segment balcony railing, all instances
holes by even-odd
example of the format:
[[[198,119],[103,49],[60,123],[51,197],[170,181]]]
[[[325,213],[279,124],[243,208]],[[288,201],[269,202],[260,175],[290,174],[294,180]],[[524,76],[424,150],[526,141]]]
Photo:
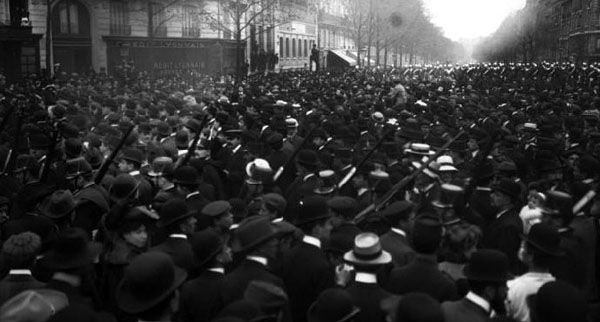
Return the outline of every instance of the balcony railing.
[[[182,30],[182,37],[185,37],[196,38],[200,37],[200,28],[196,27],[183,27]]]
[[[115,25],[111,24],[110,27],[110,35],[129,36],[131,35],[131,26],[129,25]]]

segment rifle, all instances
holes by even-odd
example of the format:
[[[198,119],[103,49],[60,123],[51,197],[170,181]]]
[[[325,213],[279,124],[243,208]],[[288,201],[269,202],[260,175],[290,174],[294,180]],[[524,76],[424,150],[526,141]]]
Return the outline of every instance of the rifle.
[[[208,120],[208,115],[206,115],[203,119],[199,128],[196,133],[193,141],[191,145],[188,149],[188,151],[184,158],[181,161],[176,168],[179,167],[184,166],[188,163],[191,158],[192,155],[194,154],[202,134],[202,130],[206,124]]]
[[[295,158],[305,144],[316,128],[316,126],[312,126],[311,128],[298,147],[294,150],[292,154],[281,167],[280,166],[273,177],[273,183],[277,182],[284,170],[293,162],[294,162]]]
[[[461,130],[458,134],[440,148],[441,149],[437,152],[425,162],[415,171],[411,174],[405,177],[397,183],[384,195],[375,202],[370,205],[358,214],[355,217],[353,221],[358,224],[370,213],[373,211],[379,211],[397,192],[403,188],[410,182],[415,179],[417,175],[418,175],[428,167],[430,163],[437,159],[452,143],[462,136],[467,131]]]
[[[125,142],[133,130],[135,125],[131,125],[128,129],[124,134],[116,148],[112,151],[110,157],[105,160],[96,174],[94,181],[97,184],[99,184],[108,171],[110,165],[116,157],[118,153],[125,143]]]
[[[386,132],[369,152],[354,166],[350,170],[342,180],[338,183],[337,188],[340,189],[356,175],[357,169],[363,166],[377,149],[380,147],[383,142],[390,134],[395,130],[391,129]]]
[[[56,146],[58,142],[59,135],[59,131],[58,128],[55,128],[53,134],[52,133],[51,144],[48,153],[45,160],[44,161],[44,167],[41,174],[40,179],[41,182],[45,183],[47,180],[50,169],[51,164],[55,154]]]

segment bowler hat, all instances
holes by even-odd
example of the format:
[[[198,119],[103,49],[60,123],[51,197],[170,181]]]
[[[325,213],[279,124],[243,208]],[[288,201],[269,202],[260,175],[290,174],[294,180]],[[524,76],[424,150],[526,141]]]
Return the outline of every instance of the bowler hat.
[[[416,292],[414,293],[410,293],[405,295],[400,298],[393,314],[396,318],[396,320],[409,321],[443,322],[445,320],[442,308],[439,302],[428,294]]]
[[[189,210],[184,200],[179,198],[174,198],[176,199],[171,199],[165,202],[160,209],[159,215],[159,219],[157,222],[157,227],[165,227],[180,221],[193,215],[195,212]]]
[[[43,257],[44,262],[49,268],[57,270],[79,268],[92,263],[99,254],[101,250],[101,245],[90,241],[87,233],[79,228],[67,228],[59,234],[52,247]]]
[[[353,250],[345,253],[344,258],[345,261],[353,264],[364,265],[381,265],[390,263],[392,259],[390,254],[383,250],[378,236],[373,233],[362,233],[355,236]]]
[[[315,195],[307,197],[301,202],[300,206],[300,210],[296,221],[296,225],[299,226],[330,217],[329,209],[327,205],[327,199],[322,196]]]
[[[175,184],[188,185],[197,185],[199,182],[199,176],[198,172],[194,167],[190,166],[183,166],[174,170],[173,175],[173,181]]]
[[[239,227],[235,231],[234,236],[234,240],[232,244],[232,250],[237,253],[249,252],[268,241],[277,236],[277,231],[271,222],[267,218],[258,216],[250,217],[243,220],[239,223]]]
[[[509,277],[508,257],[505,254],[497,250],[487,249],[480,249],[473,253],[468,264],[463,268],[463,273],[467,279],[471,280],[491,282],[505,282]]]
[[[351,320],[360,312],[359,308],[353,305],[352,297],[343,289],[331,288],[330,289],[324,290],[317,298],[309,308],[308,313],[308,322],[342,322]]]
[[[116,290],[116,300],[119,308],[128,313],[134,314],[146,311],[150,309],[164,300],[176,290],[186,279],[187,273],[180,268],[176,267],[169,255],[161,252],[149,252],[137,256],[129,265],[125,270],[124,276]]]
[[[560,322],[564,321],[577,322],[583,322],[588,321],[588,305],[582,293],[576,288],[570,284],[563,281],[551,281],[540,287],[537,293],[531,297],[528,301],[532,317],[537,321],[548,322]]]
[[[433,253],[439,248],[442,237],[442,225],[439,219],[435,215],[427,213],[421,214],[415,219],[412,230],[412,234],[410,240],[415,251],[428,254]]]
[[[558,229],[547,223],[541,222],[533,225],[530,229],[528,235],[522,235],[523,240],[527,241],[527,244],[532,246],[536,249],[547,255],[554,256],[559,256],[564,255],[564,252],[560,250],[560,244],[561,238]]]
[[[328,195],[334,192],[337,186],[335,174],[333,170],[328,169],[328,170],[319,171],[318,176],[319,180],[318,181],[318,186],[312,191],[315,193],[321,195]]]
[[[88,161],[83,157],[77,157],[79,158],[70,159],[66,161],[66,167],[65,174],[67,179],[72,179],[78,176],[92,173],[92,168]]]
[[[140,184],[132,176],[128,174],[119,174],[114,180],[110,188],[111,197],[114,199],[122,199],[127,198],[132,196]]]
[[[500,192],[508,196],[514,201],[519,199],[521,192],[521,188],[518,183],[508,179],[504,179],[492,186],[492,190]]]
[[[65,216],[70,214],[75,208],[75,200],[72,194],[69,190],[58,190],[53,192],[53,194],[46,198],[39,208],[42,214],[50,218],[56,219],[61,218]]]
[[[298,152],[297,161],[300,165],[310,168],[316,168],[318,165],[318,157],[315,151],[305,149]]]
[[[196,257],[198,267],[202,267],[210,262],[216,256],[223,250],[224,244],[221,238],[218,233],[211,229],[205,229],[201,231],[193,233],[190,237],[190,243],[193,251]]]

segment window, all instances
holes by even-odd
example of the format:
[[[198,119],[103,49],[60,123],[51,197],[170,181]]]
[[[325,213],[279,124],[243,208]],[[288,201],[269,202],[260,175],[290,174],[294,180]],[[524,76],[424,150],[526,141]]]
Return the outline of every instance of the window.
[[[289,38],[286,37],[285,42],[285,57],[290,57],[290,49]]]
[[[195,7],[191,6],[183,6],[182,33],[182,37],[200,37],[200,29],[198,25],[198,19],[199,15]]]
[[[52,26],[54,34],[63,35],[88,36],[90,32],[89,25],[89,15],[85,7],[77,1],[71,0],[62,0],[54,7],[52,17]]]
[[[280,37],[279,40],[279,58],[284,57],[284,41],[283,37]]]
[[[308,42],[305,38],[304,43],[304,57],[308,57]]]
[[[151,29],[151,34],[154,36],[159,36],[163,37],[167,35],[166,16],[166,8],[162,4],[158,3],[150,3],[151,17],[150,23]]]
[[[292,57],[296,57],[296,39],[292,39]]]
[[[119,0],[111,0],[109,9],[110,13],[110,35],[131,35],[131,28],[129,24],[129,18],[127,2]]]

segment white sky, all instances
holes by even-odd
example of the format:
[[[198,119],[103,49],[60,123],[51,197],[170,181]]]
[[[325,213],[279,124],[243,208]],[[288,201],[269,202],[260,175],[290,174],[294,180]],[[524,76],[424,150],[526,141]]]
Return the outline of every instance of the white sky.
[[[512,12],[524,7],[526,0],[424,0],[426,10],[428,11],[433,23],[442,28],[446,36],[453,40],[468,39],[487,36],[496,30],[504,18]]]

